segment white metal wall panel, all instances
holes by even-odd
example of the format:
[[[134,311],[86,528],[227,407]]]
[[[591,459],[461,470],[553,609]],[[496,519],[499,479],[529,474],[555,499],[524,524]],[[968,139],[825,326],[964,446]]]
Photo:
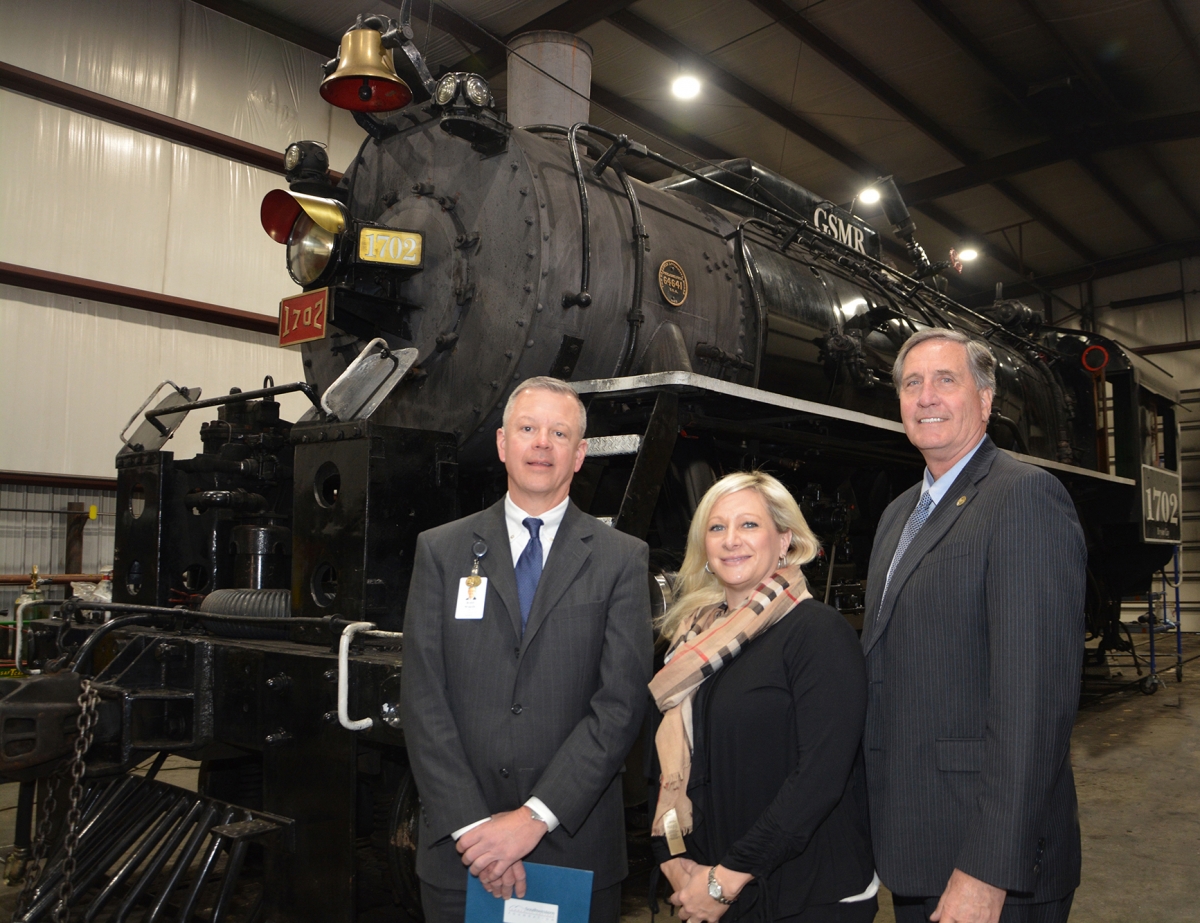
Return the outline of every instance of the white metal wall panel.
[[[64,82],[163,114],[173,115],[176,104],[176,85],[182,0],[56,0],[52,4],[30,0],[0,0],[0,60]]]
[[[278,349],[271,336],[12,287],[0,285],[0,343],[5,343],[5,360],[0,363],[0,433],[0,469],[113,477],[118,432],[153,388],[165,378],[185,386],[201,386],[208,397],[226,393],[232,385],[247,390],[261,386],[263,375],[271,374],[278,385],[303,379],[299,351]],[[197,428],[216,411],[194,414],[167,447],[183,458],[201,451]],[[289,394],[281,399],[283,416],[295,421],[308,405],[304,398]]]
[[[276,316],[280,299],[301,291],[285,270],[285,248],[265,235],[257,217],[262,198],[273,188],[286,188],[284,177],[183,146],[173,146],[169,227],[166,240],[166,263],[162,290],[168,294]]]
[[[162,291],[172,166],[169,142],[6,91],[0,91],[0,216],[0,260],[152,291]]]
[[[273,315],[280,298],[299,291],[286,273],[283,248],[268,239],[258,224],[258,204],[269,189],[284,187],[284,178],[16,94],[0,91],[0,260]],[[0,60],[280,151],[292,140],[332,141],[332,165],[345,170],[363,134],[348,114],[332,110],[318,95],[321,57],[185,0],[68,0],[49,11],[40,3],[0,0]],[[254,388],[270,373],[278,384],[303,378],[297,351],[279,351],[269,336],[15,289],[1,289],[0,342],[25,346],[10,350],[0,368],[0,417],[6,432],[23,434],[0,443],[0,469],[112,476],[117,432],[151,388],[166,377],[217,395],[232,386]],[[199,414],[171,446],[180,456],[197,453]],[[296,418],[305,408],[304,399],[284,398],[284,414]]]
[[[112,566],[115,529],[115,491],[103,491],[78,488],[57,488],[0,484],[0,574],[27,574],[35,564],[42,574],[63,572],[65,561],[67,517],[61,513],[70,501],[98,506],[98,519],[86,523],[83,533],[82,564],[84,573],[97,573],[103,568]],[[7,610],[22,591],[20,587],[0,587],[0,610]],[[63,590],[50,590],[57,598]]]
[[[344,173],[348,170],[367,136],[354,120],[353,115],[346,110],[330,107],[330,120],[328,150],[330,164],[332,169]]]
[[[174,117],[281,152],[292,141],[306,139],[328,141],[330,106],[318,95],[323,57],[194,3],[185,3],[180,37],[178,105]]]

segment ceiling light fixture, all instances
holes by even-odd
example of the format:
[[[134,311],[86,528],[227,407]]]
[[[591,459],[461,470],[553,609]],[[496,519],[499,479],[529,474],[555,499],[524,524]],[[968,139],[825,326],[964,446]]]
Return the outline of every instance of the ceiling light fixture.
[[[699,94],[701,87],[700,81],[695,77],[688,75],[681,75],[672,82],[671,89],[674,96],[680,99],[689,100],[694,98]]]
[[[978,259],[978,251],[972,248],[966,248],[957,252],[958,259],[965,262],[969,262]]]
[[[862,190],[858,196],[858,201],[867,204],[872,204],[877,203],[880,199],[880,192],[873,185]]]

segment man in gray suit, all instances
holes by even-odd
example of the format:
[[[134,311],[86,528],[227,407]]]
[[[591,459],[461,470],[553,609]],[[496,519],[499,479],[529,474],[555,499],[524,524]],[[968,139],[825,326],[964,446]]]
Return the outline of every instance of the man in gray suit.
[[[592,923],[617,923],[621,880],[627,875],[621,766],[641,726],[652,660],[647,545],[582,513],[567,497],[572,479],[585,457],[586,412],[576,392],[558,379],[534,378],[521,384],[508,400],[496,445],[508,477],[507,497],[484,511],[420,535],[405,616],[402,713],[409,755],[422,805],[417,862],[424,911],[430,923],[463,923],[468,869],[497,897],[526,894],[523,860],[593,870]]]
[[[894,372],[906,434],[928,463],[924,479],[893,501],[880,519],[870,564],[863,641],[869,684],[868,714],[864,739],[874,852],[880,876],[892,893],[898,923],[932,920],[938,923],[1056,923],[1067,919],[1080,871],[1080,841],[1069,742],[1077,706],[1084,637],[1086,546],[1071,499],[1056,477],[1000,452],[985,434],[995,388],[995,361],[987,346],[956,331],[936,329],[915,334],[900,350]]]

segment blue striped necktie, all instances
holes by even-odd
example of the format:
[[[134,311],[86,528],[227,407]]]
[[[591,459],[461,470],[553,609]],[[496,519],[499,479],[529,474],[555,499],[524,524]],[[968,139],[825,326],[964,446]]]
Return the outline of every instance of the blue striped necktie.
[[[539,531],[544,522],[540,519],[530,517],[523,520],[523,525],[528,529],[531,537],[519,557],[515,567],[515,572],[521,615],[522,636],[526,627],[543,566],[543,550],[539,535]]]
[[[933,507],[933,500],[929,491],[924,491],[906,523],[902,532],[887,575],[884,592],[880,597],[881,601],[885,597],[893,574],[906,549],[928,519]]]

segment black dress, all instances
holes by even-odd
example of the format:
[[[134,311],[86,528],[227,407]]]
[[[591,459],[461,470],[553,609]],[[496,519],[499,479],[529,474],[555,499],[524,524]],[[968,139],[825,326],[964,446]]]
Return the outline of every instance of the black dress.
[[[747,646],[742,655],[700,687],[693,702],[694,750],[687,792],[693,804],[694,831],[685,838],[688,857],[703,865],[717,865],[755,876],[721,920],[779,920],[820,905],[832,905],[868,889],[874,875],[861,744],[866,704],[865,668],[858,637],[839,612],[811,598],[804,601]],[[671,858],[664,838],[653,838],[657,862]]]

